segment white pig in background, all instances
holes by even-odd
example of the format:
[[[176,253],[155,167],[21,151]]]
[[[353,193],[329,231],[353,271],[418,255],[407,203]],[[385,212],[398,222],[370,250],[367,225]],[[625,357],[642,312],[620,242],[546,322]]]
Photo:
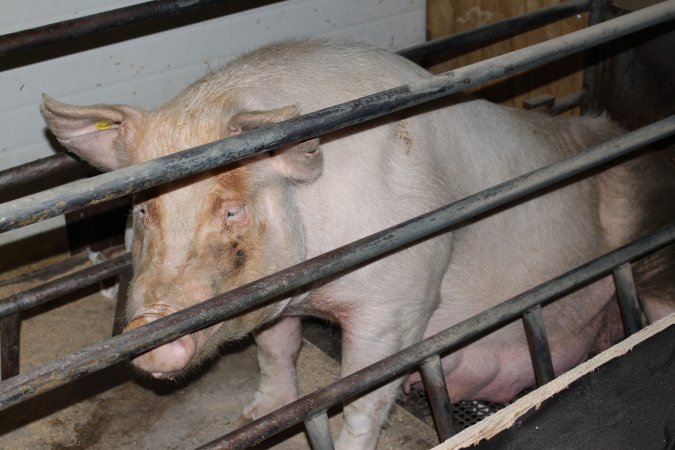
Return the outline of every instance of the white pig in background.
[[[274,151],[230,166],[136,193],[133,208],[133,279],[129,295],[128,330],[534,169],[552,163],[621,133],[605,117],[555,118],[458,96],[443,106],[418,108],[417,115],[407,112]],[[475,223],[408,248],[312,290],[183,337],[137,357],[132,364],[158,378],[170,378],[215,353],[218,343],[254,332],[262,378],[257,392],[240,419],[253,420],[297,398],[295,363],[301,344],[300,315],[313,315],[335,321],[342,327],[342,375],[347,375],[607,251],[639,232],[633,200],[622,176],[609,172],[535,198]],[[399,56],[363,44],[305,41],[273,45],[245,55],[201,79],[153,112],[118,105],[70,106],[45,96],[41,111],[50,128],[64,146],[102,170],[112,170],[227,137],[382,90],[431,77],[428,72]],[[535,382],[522,324],[516,323],[442,359],[452,401],[469,398],[504,402]],[[609,277],[543,309],[557,374],[584,360],[590,350],[617,334],[616,313],[610,302],[615,290]],[[345,424],[338,437],[337,448],[373,448],[403,380],[399,379],[345,406]],[[674,309],[660,289],[649,293],[648,319],[654,319]]]

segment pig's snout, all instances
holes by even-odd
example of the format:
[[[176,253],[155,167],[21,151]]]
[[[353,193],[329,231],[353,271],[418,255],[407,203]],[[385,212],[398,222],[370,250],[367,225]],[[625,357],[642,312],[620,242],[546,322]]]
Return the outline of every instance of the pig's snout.
[[[168,378],[172,372],[176,372],[185,369],[195,354],[197,349],[197,345],[192,335],[186,335],[174,341],[167,343],[140,355],[132,360],[132,364],[138,368],[149,373],[156,378]],[[142,313],[132,319],[125,328],[124,331],[128,331],[151,322],[167,315],[171,312],[168,307],[161,305],[157,308],[147,309]]]

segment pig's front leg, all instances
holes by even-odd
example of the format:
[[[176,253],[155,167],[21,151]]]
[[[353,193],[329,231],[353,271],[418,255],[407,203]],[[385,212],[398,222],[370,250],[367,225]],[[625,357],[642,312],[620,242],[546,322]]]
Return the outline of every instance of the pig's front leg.
[[[387,419],[395,399],[400,392],[399,386],[404,378],[400,378],[372,392],[355,400],[346,402],[343,410],[344,416],[344,424],[336,441],[335,450],[360,449],[374,449],[377,444],[381,428]],[[401,336],[397,330],[374,329],[372,322],[368,330],[364,324],[355,328],[343,326],[342,355],[342,367],[341,371],[343,377],[363,368],[410,345],[418,339],[422,331],[418,330],[413,336]],[[358,328],[357,332],[350,331]]]
[[[263,416],[297,399],[298,395],[298,388],[296,372],[296,363],[302,342],[301,329],[301,321],[299,317],[285,317],[279,321],[255,333],[254,337],[257,345],[257,354],[260,371],[260,377],[259,386],[252,401],[245,407],[235,425],[238,427]]]

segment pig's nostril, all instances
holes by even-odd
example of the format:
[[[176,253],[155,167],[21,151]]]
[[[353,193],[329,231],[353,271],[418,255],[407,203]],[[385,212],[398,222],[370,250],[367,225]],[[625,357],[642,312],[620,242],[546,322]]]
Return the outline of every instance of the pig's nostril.
[[[160,375],[164,373],[180,371],[186,367],[193,357],[196,351],[196,343],[192,336],[184,336],[177,340],[163,345],[138,356],[131,362],[137,367],[152,374],[156,378],[167,378]]]
[[[158,347],[136,357],[132,362],[137,368],[151,373],[154,378],[167,378],[164,374],[181,370],[187,366],[196,352],[197,346],[195,340],[192,336],[188,335]],[[123,331],[128,331],[151,322],[164,316],[163,311],[159,312],[151,311],[146,311],[142,314],[137,316],[130,321]]]

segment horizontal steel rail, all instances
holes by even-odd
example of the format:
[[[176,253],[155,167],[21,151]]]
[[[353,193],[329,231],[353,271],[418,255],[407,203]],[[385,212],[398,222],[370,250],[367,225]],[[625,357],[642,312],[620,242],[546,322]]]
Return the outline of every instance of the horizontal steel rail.
[[[567,35],[438,75],[429,79],[405,85],[314,112],[277,124],[262,127],[249,132],[83,180],[77,181],[0,205],[0,231],[6,231],[104,201],[231,163],[287,144],[299,142],[454,93],[479,83],[544,64],[551,61],[651,26],[672,20],[675,16],[675,1],[669,0]]]
[[[88,36],[128,26],[134,25],[193,11],[209,6],[219,4],[232,3],[232,0],[162,0],[160,1],[151,1],[77,18],[4,35],[0,36],[0,56],[6,56],[26,51],[35,48],[69,40],[73,38]]]
[[[106,367],[197,330],[214,324],[289,294],[314,282],[339,273],[408,245],[456,226],[496,208],[519,199],[625,155],[662,138],[675,134],[675,115],[614,139],[584,152],[505,182],[443,207],[301,263],[208,300],[76,352],[31,371],[0,383],[0,409],[29,398]]]
[[[572,0],[547,7],[531,12],[502,20],[440,38],[401,50],[398,54],[416,62],[421,62],[430,57],[443,56],[441,57],[456,56],[492,42],[529,31],[565,18],[588,11],[590,4],[589,0]]]
[[[589,1],[585,0],[573,0],[558,5],[554,5],[534,12],[514,17],[430,41],[401,50],[398,54],[414,61],[451,52],[456,55],[470,51],[473,47],[480,46],[513,35],[519,34],[535,28],[587,10]],[[70,168],[86,164],[64,152],[0,171],[0,191],[7,189],[17,184],[25,184]],[[0,42],[4,39],[0,35]]]
[[[495,306],[412,346],[339,380],[199,448],[201,450],[226,449],[230,450],[250,447],[302,421],[304,417],[316,415],[360,393],[381,385],[417,366],[419,362],[436,355],[452,352],[519,318],[525,312],[539,305],[544,305],[606,275],[620,265],[639,258],[675,241],[675,223],[652,235],[620,248]]]
[[[0,192],[16,187],[18,185],[24,185],[52,175],[76,168],[84,166],[84,163],[69,153],[60,153],[58,154],[39,159],[23,164],[0,171]]]
[[[131,268],[131,255],[127,253],[84,269],[10,296],[0,300],[0,319],[29,309],[38,306],[72,292],[98,283]]]

